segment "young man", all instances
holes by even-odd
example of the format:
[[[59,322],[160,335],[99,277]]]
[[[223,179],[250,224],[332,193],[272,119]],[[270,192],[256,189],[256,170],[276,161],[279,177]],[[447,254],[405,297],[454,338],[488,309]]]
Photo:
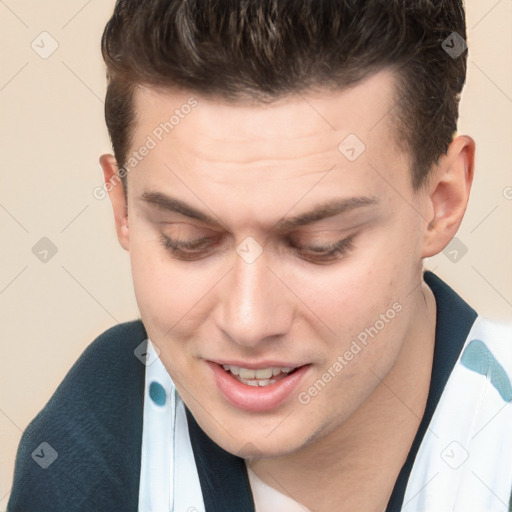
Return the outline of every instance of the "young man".
[[[400,511],[508,511],[512,481],[512,411],[510,329],[485,321],[437,276],[423,270],[423,259],[439,253],[454,236],[464,216],[473,176],[475,143],[469,136],[456,136],[459,96],[466,77],[465,16],[460,1],[341,0],[269,1],[119,0],[101,41],[108,72],[106,119],[115,154],[100,158],[121,247],[129,251],[141,320],[113,327],[89,346],[41,413],[26,430],[20,445],[9,511],[168,511],[185,512]]]

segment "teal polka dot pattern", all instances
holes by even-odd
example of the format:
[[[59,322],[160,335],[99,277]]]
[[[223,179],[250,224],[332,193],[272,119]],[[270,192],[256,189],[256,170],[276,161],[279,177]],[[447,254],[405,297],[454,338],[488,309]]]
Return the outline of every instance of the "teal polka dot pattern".
[[[512,386],[509,378],[505,370],[488,348],[482,340],[476,339],[470,342],[462,355],[461,360],[462,364],[469,369],[480,374],[488,377],[491,383],[505,401],[509,403],[512,399]]]
[[[165,406],[166,400],[166,392],[164,388],[160,383],[154,381],[150,383],[149,392],[150,397],[155,404],[161,407]]]

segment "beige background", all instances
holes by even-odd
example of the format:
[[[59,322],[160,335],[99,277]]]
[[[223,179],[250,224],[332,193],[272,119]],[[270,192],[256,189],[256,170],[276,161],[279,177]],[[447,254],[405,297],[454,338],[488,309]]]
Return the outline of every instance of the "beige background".
[[[0,510],[5,509],[11,485],[14,457],[22,431],[49,398],[75,360],[96,336],[114,324],[138,317],[132,288],[128,255],[117,244],[109,200],[96,200],[91,193],[102,179],[98,156],[111,150],[103,118],[104,70],[99,48],[100,35],[113,9],[114,0],[0,0],[0,38],[2,51],[0,71],[0,139],[2,143],[0,202],[1,249],[0,264],[1,357],[0,362]],[[477,171],[470,205],[458,237],[469,251],[455,263],[443,253],[426,263],[446,280],[482,314],[498,320],[512,320],[512,54],[512,1],[471,0],[467,6],[470,50],[468,84],[464,92],[459,131],[473,136],[477,143]],[[31,251],[40,238],[48,237],[59,250],[56,255],[44,264]],[[50,51],[52,37],[59,46],[46,60],[33,50]]]

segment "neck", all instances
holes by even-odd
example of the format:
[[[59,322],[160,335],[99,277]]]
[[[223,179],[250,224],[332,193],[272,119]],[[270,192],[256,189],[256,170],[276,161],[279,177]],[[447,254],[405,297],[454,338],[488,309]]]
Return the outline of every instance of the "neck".
[[[379,383],[376,389],[351,417],[340,426],[322,438],[292,454],[270,459],[262,459],[246,463],[262,481],[316,512],[363,510],[371,512],[384,511],[399,473],[405,461],[424,413],[429,390],[435,340],[436,308],[435,299],[429,287],[423,283],[421,300],[406,341],[401,352],[390,372]]]

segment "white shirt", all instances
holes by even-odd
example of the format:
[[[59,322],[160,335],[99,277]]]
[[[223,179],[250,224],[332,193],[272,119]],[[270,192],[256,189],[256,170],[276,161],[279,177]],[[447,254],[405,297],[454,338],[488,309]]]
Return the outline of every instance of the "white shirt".
[[[255,512],[273,512],[277,511],[282,512],[311,512],[308,508],[263,482],[248,466],[247,468],[248,474],[255,505]]]
[[[496,324],[478,317],[472,326],[463,348],[447,382],[416,456],[408,481],[402,508],[402,512],[507,512],[512,486],[512,327]],[[139,512],[205,512],[201,488],[190,440],[184,405],[168,373],[148,340],[148,361],[153,361],[146,366],[141,472],[139,492]],[[248,474],[257,512],[309,512],[307,508],[264,483],[249,469]]]

